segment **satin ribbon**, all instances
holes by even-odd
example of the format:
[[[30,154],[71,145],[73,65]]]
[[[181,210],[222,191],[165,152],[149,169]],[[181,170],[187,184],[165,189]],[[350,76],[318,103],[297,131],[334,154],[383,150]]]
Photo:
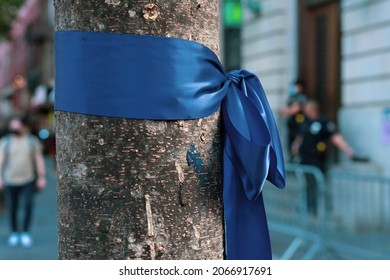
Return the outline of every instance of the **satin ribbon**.
[[[262,86],[258,78],[246,70],[233,71],[226,74],[216,55],[208,48],[198,43],[175,38],[75,31],[57,31],[55,35],[56,83],[55,109],[61,111],[102,116],[160,120],[181,120],[202,118],[212,114],[221,108],[224,126],[224,175],[223,198],[225,217],[226,253],[228,259],[272,259],[268,229],[262,194],[264,183],[267,179],[277,187],[283,188],[285,184],[285,174],[282,150],[276,125]]]

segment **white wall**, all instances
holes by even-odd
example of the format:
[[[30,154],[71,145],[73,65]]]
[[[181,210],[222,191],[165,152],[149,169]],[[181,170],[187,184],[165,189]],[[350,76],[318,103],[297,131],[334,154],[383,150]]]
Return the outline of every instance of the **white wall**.
[[[244,0],[244,20],[242,32],[242,67],[256,74],[259,78],[262,84],[273,112],[277,123],[281,141],[285,151],[287,151],[287,133],[286,120],[279,114],[281,107],[285,105],[288,97],[288,87],[297,76],[297,50],[298,46],[297,37],[297,0],[252,0],[261,4],[261,13],[257,16],[247,8]]]
[[[244,21],[242,33],[242,63],[243,67],[256,74],[260,79],[265,90],[271,106],[275,112],[281,108],[285,103],[287,98],[287,87],[295,78],[297,66],[296,59],[297,47],[297,43],[295,34],[297,34],[296,4],[296,0],[257,0],[261,6],[261,13],[257,16],[248,9],[244,0]]]
[[[372,160],[375,171],[390,177],[390,143],[382,142],[381,133],[383,120],[382,116],[384,108],[390,108],[390,0],[341,0],[342,38],[342,70],[341,74],[342,88],[342,108],[339,115],[339,119],[341,131],[354,148],[360,153],[369,156]]]
[[[390,144],[383,141],[381,136],[383,120],[383,110],[390,107],[390,0],[340,0],[341,17],[341,90],[342,106],[339,113],[339,124],[341,132],[352,146],[360,155],[369,156],[372,163],[364,166],[364,170],[368,173],[379,173],[390,177]],[[244,23],[242,33],[242,59],[243,67],[259,76],[278,121],[282,139],[286,136],[282,118],[278,118],[277,111],[285,104],[287,97],[287,88],[290,82],[296,78],[297,68],[297,0],[258,0],[261,4],[261,14],[257,16],[250,12],[248,8],[244,9]],[[359,164],[349,164],[353,168]]]

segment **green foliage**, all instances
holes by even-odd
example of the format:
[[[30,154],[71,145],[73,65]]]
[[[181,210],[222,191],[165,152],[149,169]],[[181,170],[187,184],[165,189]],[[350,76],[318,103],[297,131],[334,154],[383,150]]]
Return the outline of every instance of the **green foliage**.
[[[0,39],[7,35],[12,23],[16,16],[19,8],[24,2],[26,0],[0,0]]]

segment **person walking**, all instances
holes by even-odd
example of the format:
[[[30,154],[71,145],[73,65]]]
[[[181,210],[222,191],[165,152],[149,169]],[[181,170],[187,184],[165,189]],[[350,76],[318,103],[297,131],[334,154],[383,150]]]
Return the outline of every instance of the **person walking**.
[[[9,133],[0,140],[0,189],[4,189],[7,198],[10,221],[11,232],[7,241],[8,245],[13,247],[20,245],[27,248],[33,246],[33,240],[29,231],[32,217],[34,192],[44,189],[46,185],[44,160],[42,152],[42,146],[37,138],[31,134],[28,129],[28,118],[21,119],[14,117],[9,122]],[[18,217],[19,203],[22,203],[24,216],[22,224],[20,229],[18,222]]]

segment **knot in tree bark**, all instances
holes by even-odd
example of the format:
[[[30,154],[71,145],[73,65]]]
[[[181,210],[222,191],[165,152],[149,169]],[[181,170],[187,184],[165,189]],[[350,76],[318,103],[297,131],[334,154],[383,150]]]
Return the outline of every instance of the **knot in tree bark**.
[[[146,5],[143,10],[143,17],[148,21],[155,21],[159,15],[159,13],[158,6],[154,4],[151,3]]]

